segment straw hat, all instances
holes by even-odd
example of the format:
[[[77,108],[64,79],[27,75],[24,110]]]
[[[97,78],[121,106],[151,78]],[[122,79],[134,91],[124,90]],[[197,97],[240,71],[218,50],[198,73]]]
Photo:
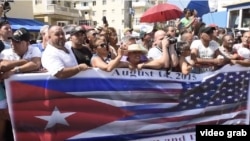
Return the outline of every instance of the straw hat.
[[[128,48],[128,52],[140,51],[141,52],[144,54],[145,54],[149,51],[141,45],[139,44],[131,44],[133,45],[129,45]]]

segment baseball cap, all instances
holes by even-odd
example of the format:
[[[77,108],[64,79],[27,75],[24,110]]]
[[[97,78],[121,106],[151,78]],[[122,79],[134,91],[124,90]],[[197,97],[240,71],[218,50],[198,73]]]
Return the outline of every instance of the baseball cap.
[[[85,33],[85,31],[82,26],[73,26],[71,30],[70,29],[69,33],[71,36],[77,33]]]
[[[151,33],[153,31],[154,27],[153,25],[142,25],[140,28],[140,38],[142,38],[147,34]]]
[[[9,38],[18,42],[21,41],[25,41],[29,42],[30,40],[30,35],[29,31],[25,28],[21,28],[19,29],[14,32],[12,37]]]
[[[209,27],[204,27],[200,28],[199,33],[199,34],[204,33],[209,34],[213,33],[214,30],[216,30],[215,27],[213,27],[207,26]]]

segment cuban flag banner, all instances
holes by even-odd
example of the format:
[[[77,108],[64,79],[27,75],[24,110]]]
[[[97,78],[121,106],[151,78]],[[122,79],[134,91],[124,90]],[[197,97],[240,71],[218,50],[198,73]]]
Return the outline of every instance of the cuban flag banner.
[[[127,141],[131,140],[144,141],[148,141],[155,139],[160,141],[180,139],[185,139],[185,141],[195,141],[195,126],[199,124],[215,124],[220,125],[249,124],[248,102],[250,69],[246,67],[234,66],[228,65],[219,70],[202,74],[194,74],[184,75],[178,72],[170,72],[146,69],[141,70],[115,69],[111,72],[105,72],[98,69],[91,69],[80,73],[73,77],[66,79],[58,79],[53,77],[46,73],[17,74],[6,80],[5,83],[7,94],[7,99],[12,122],[15,141]]]

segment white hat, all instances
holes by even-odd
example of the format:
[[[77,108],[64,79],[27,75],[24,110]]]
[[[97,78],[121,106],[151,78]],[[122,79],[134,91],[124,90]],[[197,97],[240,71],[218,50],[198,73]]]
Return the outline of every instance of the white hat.
[[[244,47],[242,47],[238,49],[237,52],[239,55],[240,56],[244,58],[245,59],[250,59],[250,50]]]
[[[129,45],[128,48],[128,52],[140,51],[145,54],[149,51],[148,50],[140,44],[131,44],[133,45]]]

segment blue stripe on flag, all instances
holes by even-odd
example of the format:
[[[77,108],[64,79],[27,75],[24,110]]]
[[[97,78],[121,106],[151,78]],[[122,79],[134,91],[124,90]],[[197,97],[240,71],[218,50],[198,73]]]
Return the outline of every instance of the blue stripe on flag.
[[[165,82],[167,81],[155,81],[137,80],[121,79],[123,80],[117,79],[113,79],[93,78],[73,78],[71,79],[67,79],[63,80],[57,79],[47,81],[41,80],[31,80],[19,81],[19,82],[31,85],[35,85],[36,86],[58,91],[65,92],[72,92],[93,91],[133,91],[152,90],[159,91],[159,90],[163,91],[170,86],[171,82],[167,83]],[[173,84],[178,87],[173,88],[173,87],[169,90],[178,89],[182,89],[182,85],[183,84],[174,82]],[[83,87],[79,87],[79,84],[85,85]]]

